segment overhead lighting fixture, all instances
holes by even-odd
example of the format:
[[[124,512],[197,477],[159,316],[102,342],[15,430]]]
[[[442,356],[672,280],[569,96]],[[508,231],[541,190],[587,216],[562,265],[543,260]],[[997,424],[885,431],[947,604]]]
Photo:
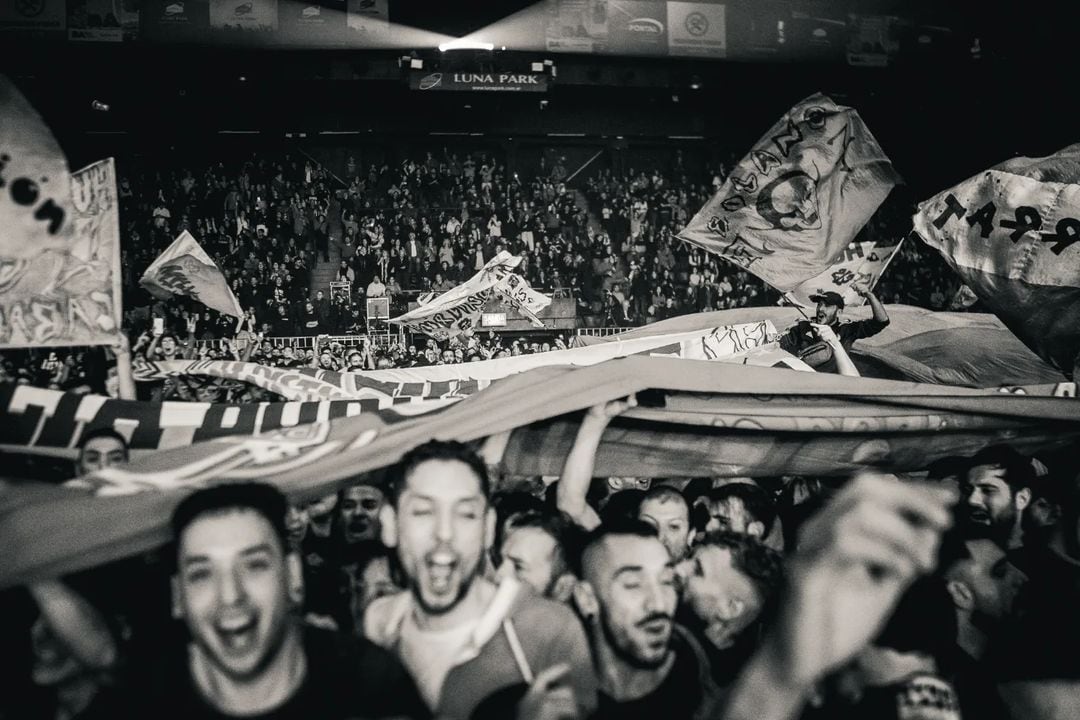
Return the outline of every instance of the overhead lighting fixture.
[[[544,64],[541,62],[531,62],[531,71],[535,73],[539,73],[544,71]]]
[[[689,88],[693,90],[700,90],[702,86],[702,83],[699,76],[695,75],[691,77],[689,84]]]
[[[110,106],[104,102],[94,99],[91,104],[92,109],[99,112],[109,112]]]
[[[474,41],[465,39],[457,39],[452,41],[441,43],[437,48],[442,52],[454,50],[475,50],[492,51],[494,48],[494,44]]]
[[[414,58],[410,58],[410,68],[416,70],[422,70],[424,66],[424,62],[422,59]]]

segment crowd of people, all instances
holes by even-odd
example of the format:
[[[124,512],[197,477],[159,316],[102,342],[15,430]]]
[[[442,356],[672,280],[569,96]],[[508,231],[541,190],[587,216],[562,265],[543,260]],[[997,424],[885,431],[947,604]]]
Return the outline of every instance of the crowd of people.
[[[904,479],[867,470],[853,477],[687,478],[594,478],[595,453],[606,428],[637,401],[632,397],[595,406],[584,415],[560,477],[505,477],[499,471],[499,443],[426,442],[388,470],[362,476],[337,493],[291,505],[277,489],[260,483],[218,485],[189,494],[172,513],[172,542],[152,554],[1,594],[7,646],[19,661],[0,702],[0,717],[97,718],[149,717],[750,718],[990,719],[1075,716],[1077,672],[1080,480],[1075,454],[1024,455],[1008,445],[993,445],[970,457],[947,457]],[[74,473],[80,476],[127,462],[127,445],[112,429],[86,435]]]

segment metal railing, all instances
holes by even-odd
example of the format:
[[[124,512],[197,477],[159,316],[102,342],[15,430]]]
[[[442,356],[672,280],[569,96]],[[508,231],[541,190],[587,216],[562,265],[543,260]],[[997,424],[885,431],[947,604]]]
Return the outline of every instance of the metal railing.
[[[604,337],[618,334],[636,329],[635,327],[596,327],[594,328],[580,328],[576,330],[576,335],[581,336]]]
[[[346,348],[360,346],[366,337],[372,347],[383,349],[387,348],[396,343],[404,343],[404,336],[401,332],[388,334],[354,335],[330,336],[322,338],[324,346],[333,343],[338,343]],[[288,347],[305,350],[314,348],[317,337],[313,336],[276,336],[262,338],[262,343],[269,343],[273,347]],[[209,340],[195,340],[195,346],[200,349],[204,347],[217,350],[224,350],[230,341],[225,339],[211,339]]]

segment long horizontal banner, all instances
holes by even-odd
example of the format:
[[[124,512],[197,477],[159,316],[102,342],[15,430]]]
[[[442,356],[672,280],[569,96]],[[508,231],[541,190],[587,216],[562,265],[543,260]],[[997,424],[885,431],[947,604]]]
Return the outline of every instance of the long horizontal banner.
[[[123,469],[113,468],[87,479],[100,493],[64,488],[13,486],[0,495],[0,546],[5,548],[5,562],[0,564],[0,588],[89,567],[148,550],[168,540],[168,516],[188,489],[223,480],[259,479],[279,486],[294,502],[303,502],[354,483],[358,475],[391,465],[410,449],[434,437],[469,442],[513,430],[502,466],[507,475],[559,474],[576,433],[576,411],[650,388],[665,393],[664,407],[636,408],[627,416],[657,422],[612,422],[597,452],[597,476],[638,476],[829,475],[850,473],[869,448],[893,471],[916,470],[941,457],[971,454],[990,444],[1007,441],[1027,453],[1080,439],[1080,416],[1075,399],[1038,397],[870,379],[654,357],[632,357],[584,368],[548,367],[511,377],[468,399],[413,418],[387,409],[255,436],[223,438],[151,454]]]
[[[380,378],[371,377],[372,373],[342,373],[311,368],[276,368],[248,362],[208,360],[140,361],[134,363],[133,373],[137,382],[159,381],[171,377],[193,376],[212,377],[249,383],[293,401],[362,400],[368,403],[371,409],[381,409],[406,403],[430,400],[454,400],[470,395],[487,386],[489,382],[472,378],[450,379],[442,381],[417,381],[397,370],[383,371]]]
[[[547,92],[549,77],[542,73],[512,73],[508,72],[496,73],[472,72],[434,72],[412,71],[409,77],[410,89],[422,91],[485,91],[508,92]]]
[[[0,446],[9,451],[72,457],[85,433],[102,428],[113,429],[125,438],[134,452],[185,447],[197,442],[225,436],[250,435],[391,409],[376,399],[235,404],[196,402],[171,402],[157,403],[116,400],[102,396],[78,394],[25,386],[0,385]],[[387,419],[436,410],[453,401],[449,400],[394,405]]]

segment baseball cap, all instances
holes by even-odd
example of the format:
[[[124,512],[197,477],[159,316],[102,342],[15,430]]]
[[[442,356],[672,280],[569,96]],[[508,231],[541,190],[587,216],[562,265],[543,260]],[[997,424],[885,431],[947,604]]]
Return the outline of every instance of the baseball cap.
[[[845,308],[845,302],[843,298],[838,292],[831,291],[811,295],[809,299],[813,302],[822,302],[828,305],[834,305],[841,309]]]

